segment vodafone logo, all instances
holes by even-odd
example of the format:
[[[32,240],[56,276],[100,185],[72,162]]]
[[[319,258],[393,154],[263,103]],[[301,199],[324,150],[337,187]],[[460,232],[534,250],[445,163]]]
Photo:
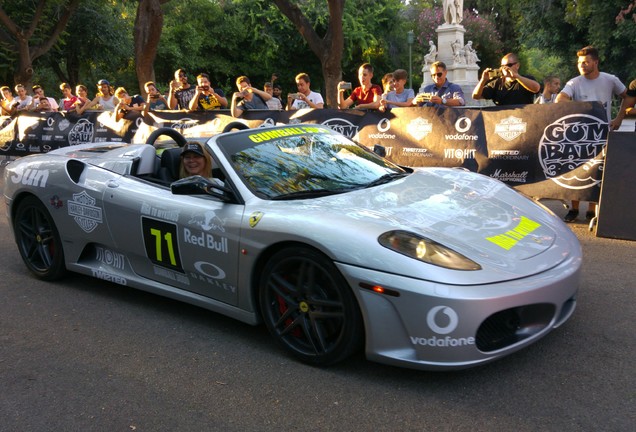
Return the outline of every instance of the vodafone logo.
[[[431,330],[438,334],[446,335],[452,332],[457,328],[458,322],[458,315],[454,310],[446,306],[437,306],[432,308],[427,315],[427,324]],[[443,319],[439,316],[441,315],[446,317]]]

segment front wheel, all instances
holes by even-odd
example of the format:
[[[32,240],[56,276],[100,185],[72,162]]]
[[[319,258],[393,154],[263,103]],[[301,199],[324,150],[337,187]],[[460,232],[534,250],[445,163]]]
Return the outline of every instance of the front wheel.
[[[343,360],[359,348],[363,341],[363,328],[361,316],[356,300],[349,286],[331,261],[319,252],[303,247],[294,247],[279,251],[270,258],[263,271],[259,289],[259,302],[266,326],[275,339],[289,352],[301,360],[314,365],[327,366]]]
[[[60,237],[52,217],[42,203],[36,198],[31,196],[26,198],[19,203],[14,220],[14,230],[16,242],[21,256],[28,269],[39,278],[45,280],[53,280],[58,279],[65,274],[64,254]]]

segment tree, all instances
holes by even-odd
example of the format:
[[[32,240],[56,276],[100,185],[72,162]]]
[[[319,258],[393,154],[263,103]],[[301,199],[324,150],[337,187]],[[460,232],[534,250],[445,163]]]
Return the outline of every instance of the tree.
[[[16,19],[12,19],[2,6],[0,6],[0,22],[4,28],[0,28],[0,43],[18,56],[14,72],[14,83],[30,84],[34,73],[33,64],[34,60],[48,52],[56,43],[79,4],[79,0],[73,0],[52,2],[45,0],[39,0],[31,16],[26,12],[31,9],[25,5],[13,3]]]
[[[275,4],[286,17],[291,21],[307,43],[312,51],[319,59],[322,66],[323,77],[325,82],[326,105],[332,107],[337,106],[337,84],[342,78],[342,68],[341,64],[344,46],[343,25],[342,27],[345,0],[327,0],[329,13],[329,22],[324,37],[319,36],[309,21],[297,5],[287,0],[274,0]]]
[[[140,91],[145,92],[144,87],[144,83],[148,81],[155,81],[154,63],[163,27],[164,17],[163,11],[161,6],[170,0],[139,0],[134,27],[134,36],[135,68],[139,85]]]

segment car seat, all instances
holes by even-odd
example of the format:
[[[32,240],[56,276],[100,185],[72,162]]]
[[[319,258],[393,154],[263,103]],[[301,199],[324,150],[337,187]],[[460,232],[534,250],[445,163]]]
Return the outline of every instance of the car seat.
[[[180,162],[181,148],[170,148],[164,150],[161,155],[161,159],[160,168],[158,174],[158,178],[163,181],[167,183],[171,183],[179,179],[179,172]]]

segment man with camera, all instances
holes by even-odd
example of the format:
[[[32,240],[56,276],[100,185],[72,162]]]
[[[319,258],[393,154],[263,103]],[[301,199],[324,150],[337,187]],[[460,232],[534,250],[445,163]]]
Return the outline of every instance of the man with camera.
[[[197,76],[197,84],[196,91],[193,98],[190,100],[189,107],[190,110],[212,110],[226,108],[228,104],[226,97],[221,89],[212,88],[208,74],[202,73]]]
[[[519,73],[520,64],[516,55],[512,53],[508,53],[501,59],[501,67],[497,69],[486,68],[483,72],[479,82],[473,91],[472,96],[474,100],[485,99],[490,99],[497,105],[508,105],[531,104],[534,102],[534,95],[540,91],[540,84],[531,76],[524,76]]]
[[[465,105],[464,93],[459,85],[452,83],[447,80],[447,67],[445,63],[440,61],[436,61],[430,66],[430,71],[433,82],[425,87],[423,93],[418,93],[411,103],[416,106],[461,106]]]
[[[297,85],[298,93],[292,93],[288,94],[287,110],[296,110],[305,108],[320,109],[324,107],[324,101],[321,94],[313,91],[310,88],[310,79],[308,74],[304,73],[301,73],[294,77]]]
[[[372,65],[368,63],[363,63],[358,70],[358,79],[361,86],[354,88],[349,97],[345,98],[345,90],[351,90],[352,86],[350,82],[341,81],[338,85],[338,94],[337,96],[338,108],[342,109],[346,109],[355,104],[356,109],[379,109],[383,90],[379,85],[372,83],[374,70]]]
[[[267,101],[273,96],[264,91],[251,86],[251,82],[247,76],[239,76],[236,81],[238,92],[234,92],[232,96],[231,111],[233,117],[241,117],[244,111],[253,110],[268,110]]]

